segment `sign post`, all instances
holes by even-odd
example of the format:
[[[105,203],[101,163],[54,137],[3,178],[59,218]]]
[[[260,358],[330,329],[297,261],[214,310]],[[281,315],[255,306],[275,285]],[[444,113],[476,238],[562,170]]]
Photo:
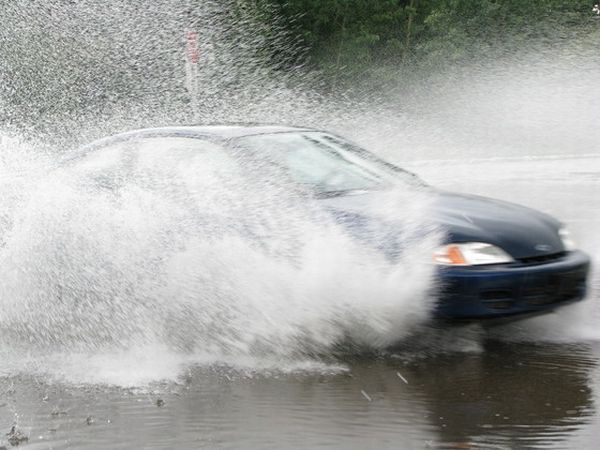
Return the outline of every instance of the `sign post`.
[[[185,86],[189,94],[193,117],[193,120],[198,120],[198,63],[199,59],[198,38],[198,34],[196,31],[188,30],[185,33],[185,52],[186,58],[185,71],[186,75]]]

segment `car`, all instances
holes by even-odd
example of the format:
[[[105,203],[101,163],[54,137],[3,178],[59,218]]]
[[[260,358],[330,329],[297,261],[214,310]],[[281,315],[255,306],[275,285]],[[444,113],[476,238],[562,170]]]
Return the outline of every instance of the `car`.
[[[368,240],[359,221],[367,217],[366,206],[370,199],[393,186],[410,186],[427,191],[434,200],[432,205],[433,219],[444,231],[444,241],[432,254],[439,286],[438,300],[433,314],[436,319],[452,321],[483,321],[491,319],[515,319],[550,312],[559,307],[579,301],[585,297],[590,258],[583,252],[575,248],[567,230],[558,220],[544,213],[508,202],[470,195],[447,192],[427,186],[417,176],[334,134],[316,129],[273,125],[213,125],[209,126],[178,126],[136,130],[104,138],[82,148],[72,159],[77,160],[133,142],[153,145],[159,140],[173,148],[181,147],[193,152],[204,150],[215,159],[227,154],[268,162],[261,167],[267,171],[270,166],[282,167],[296,185],[312,192],[317,200],[325,203],[335,219],[352,230],[353,238]]]

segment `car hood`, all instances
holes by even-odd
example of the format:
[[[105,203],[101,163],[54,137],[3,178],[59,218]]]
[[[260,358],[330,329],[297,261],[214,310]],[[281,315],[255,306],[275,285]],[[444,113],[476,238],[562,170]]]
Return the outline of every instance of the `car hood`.
[[[448,232],[448,242],[486,242],[498,246],[517,259],[535,257],[554,254],[565,250],[558,233],[561,226],[560,222],[548,215],[530,208],[503,201],[483,197],[445,192],[438,192],[434,208],[439,222]]]
[[[485,242],[498,246],[516,259],[531,258],[554,254],[565,250],[558,233],[561,226],[560,222],[547,214],[522,206],[503,201],[477,196],[432,190],[431,193],[435,199],[432,205],[433,219],[446,231],[446,242]],[[323,200],[335,213],[336,217],[344,217],[344,222],[349,222],[350,217],[363,222],[369,218],[368,210],[382,193],[371,192],[366,194],[335,197]]]

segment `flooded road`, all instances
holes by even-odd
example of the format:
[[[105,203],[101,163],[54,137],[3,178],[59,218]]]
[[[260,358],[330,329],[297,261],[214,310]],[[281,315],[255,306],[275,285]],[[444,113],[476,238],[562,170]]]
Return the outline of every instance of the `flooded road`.
[[[99,355],[62,353],[42,360],[24,352],[20,365],[13,358],[0,369],[0,427],[3,445],[19,444],[31,449],[88,448],[377,448],[507,448],[595,448],[600,421],[598,412],[600,343],[598,308],[600,282],[597,270],[592,274],[589,298],[585,302],[552,315],[485,330],[475,325],[446,329],[426,328],[388,353],[357,358],[328,356],[319,359],[286,357],[257,360],[203,361],[201,356],[176,356],[158,346],[141,353]],[[409,167],[435,186],[513,200],[555,214],[571,226],[581,247],[591,254],[597,267],[600,248],[600,158],[592,156],[563,159],[413,162]]]
[[[428,357],[410,362],[394,356],[346,362],[346,369],[338,373],[246,373],[223,368],[193,368],[176,384],[156,385],[149,389],[121,389],[96,386],[75,387],[20,377],[2,381],[3,425],[8,431],[11,424],[11,410],[18,410],[23,429],[28,433],[30,448],[300,448],[328,447],[333,448],[593,448],[597,426],[593,378],[597,372],[597,355],[592,346],[583,344],[505,344],[490,341],[477,353],[464,352]]]

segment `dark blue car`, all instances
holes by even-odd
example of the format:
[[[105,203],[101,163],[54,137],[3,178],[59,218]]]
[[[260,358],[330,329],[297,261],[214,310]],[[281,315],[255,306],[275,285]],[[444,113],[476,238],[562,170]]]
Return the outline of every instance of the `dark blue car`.
[[[445,243],[434,252],[433,260],[437,264],[441,291],[435,315],[441,319],[472,320],[527,316],[551,311],[556,308],[585,298],[590,261],[587,255],[575,249],[567,231],[556,219],[543,213],[511,203],[475,196],[438,191],[428,187],[414,175],[335,135],[314,129],[276,126],[191,126],[139,130],[110,137],[93,143],[81,150],[83,155],[131,142],[152,144],[157,138],[171,140],[174,148],[183,144],[186,148],[210,145],[210,151],[230,153],[264,161],[284,169],[298,186],[308,187],[315,197],[322,200],[338,221],[346,223],[361,239],[361,209],[389,186],[404,184],[426,188],[435,198],[433,207],[435,219],[444,230]]]

